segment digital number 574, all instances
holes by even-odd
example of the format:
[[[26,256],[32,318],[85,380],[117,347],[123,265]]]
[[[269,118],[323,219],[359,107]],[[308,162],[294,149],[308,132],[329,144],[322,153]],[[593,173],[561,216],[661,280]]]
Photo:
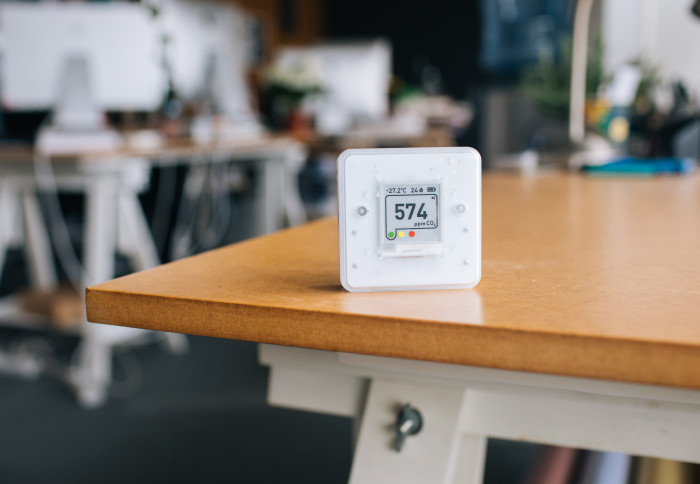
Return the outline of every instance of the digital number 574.
[[[413,217],[415,211],[416,213],[416,217],[427,219],[428,215],[424,208],[426,203],[421,203],[419,207],[417,213],[416,211],[416,203],[400,203],[395,205],[395,218],[398,220],[402,220],[405,218],[410,221]]]

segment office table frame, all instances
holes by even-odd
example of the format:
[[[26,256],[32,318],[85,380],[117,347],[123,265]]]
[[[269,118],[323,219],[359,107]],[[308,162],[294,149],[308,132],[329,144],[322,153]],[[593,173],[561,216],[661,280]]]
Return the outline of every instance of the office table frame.
[[[111,279],[114,275],[114,253],[126,254],[136,272],[157,266],[160,260],[138,197],[148,186],[152,166],[175,166],[189,160],[190,176],[199,165],[256,161],[256,235],[264,234],[282,228],[285,217],[291,225],[305,222],[304,209],[295,184],[296,177],[305,160],[306,151],[299,143],[283,138],[259,140],[252,144],[238,143],[216,143],[209,145],[189,144],[150,150],[128,150],[112,153],[91,153],[68,155],[50,161],[57,192],[63,193],[83,193],[85,197],[85,222],[82,278],[85,287]],[[34,172],[33,153],[19,151],[0,156],[0,227],[5,229],[0,235],[0,274],[7,250],[24,242],[31,283],[34,288],[48,290],[56,288],[59,282],[54,268],[51,242],[37,194],[45,188],[38,185]],[[140,329],[84,324],[80,329],[83,344],[79,345],[77,363],[69,372],[68,378],[82,406],[95,407],[105,403],[111,381],[113,347],[148,337],[148,332]],[[40,362],[29,359],[13,362],[13,357],[0,352],[0,365],[29,378],[36,378],[43,370]],[[176,353],[186,352],[187,342],[183,335],[166,332],[164,340],[168,349]],[[15,305],[8,301],[6,311],[13,315]]]
[[[259,348],[259,362],[271,368],[267,402],[273,405],[356,418],[358,433],[350,482],[354,484],[400,482],[481,483],[488,437],[656,457],[700,463],[700,391],[457,365],[297,348],[262,344]],[[397,453],[392,447],[395,437],[391,431],[398,409],[407,402],[423,412],[424,428],[416,437],[408,437],[402,451]]]
[[[0,241],[0,271],[8,249],[26,240],[25,250],[32,287],[49,291],[58,288],[58,279],[54,266],[51,240],[38,198],[42,191],[56,189],[58,193],[79,193],[85,195],[85,227],[83,237],[82,283],[86,286],[114,277],[114,254],[120,253],[126,256],[136,271],[144,270],[159,265],[159,257],[138,197],[149,184],[150,166],[146,160],[135,158],[119,158],[114,160],[104,159],[97,163],[61,162],[54,167],[52,177],[56,187],[40,187],[33,173],[34,166],[25,162],[3,163],[0,185],[0,220],[9,229]],[[113,347],[142,339],[148,335],[148,331],[131,328],[113,328],[84,324],[78,329],[82,340],[77,352],[76,364],[70,368],[66,378],[75,391],[80,403],[87,407],[99,406],[106,400],[111,379]],[[182,334],[164,333],[164,340],[171,351],[178,353],[186,352],[187,340]],[[44,370],[38,361],[36,365],[14,365],[24,377],[35,378]],[[13,314],[13,305],[9,304],[7,310]]]

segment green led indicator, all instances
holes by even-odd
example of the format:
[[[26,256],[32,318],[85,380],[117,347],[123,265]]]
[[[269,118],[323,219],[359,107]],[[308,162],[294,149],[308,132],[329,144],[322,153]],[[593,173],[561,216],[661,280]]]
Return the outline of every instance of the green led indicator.
[[[389,232],[387,235],[389,239],[393,239],[395,235],[394,232]]]

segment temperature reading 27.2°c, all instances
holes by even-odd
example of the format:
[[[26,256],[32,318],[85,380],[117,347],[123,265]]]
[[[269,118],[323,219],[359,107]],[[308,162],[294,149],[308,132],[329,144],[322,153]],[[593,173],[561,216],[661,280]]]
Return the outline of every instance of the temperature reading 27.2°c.
[[[384,193],[385,223],[384,232],[385,240],[398,242],[429,241],[440,234],[427,233],[438,228],[438,203],[439,191],[437,185],[408,185],[406,186],[384,186]]]

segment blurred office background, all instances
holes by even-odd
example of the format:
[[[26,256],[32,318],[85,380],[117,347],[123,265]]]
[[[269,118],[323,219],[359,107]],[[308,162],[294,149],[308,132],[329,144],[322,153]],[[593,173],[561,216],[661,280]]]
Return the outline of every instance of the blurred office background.
[[[351,464],[353,423],[347,419],[270,407],[265,404],[267,369],[258,365],[255,344],[96,327],[85,322],[82,295],[86,285],[335,213],[335,159],[344,148],[473,145],[483,154],[484,169],[524,174],[604,165],[623,154],[640,163],[678,159],[681,173],[700,157],[699,67],[694,50],[700,43],[700,9],[690,0],[602,0],[592,3],[587,39],[573,38],[576,0],[369,1],[289,0],[146,0],[139,2],[0,2],[0,430],[0,482],[346,482]],[[532,482],[533,463],[562,456],[535,445],[494,440],[488,445],[487,483]],[[570,116],[572,57],[576,50],[588,61],[583,84],[585,141],[571,134],[576,115]],[[591,456],[567,457],[575,468]]]

